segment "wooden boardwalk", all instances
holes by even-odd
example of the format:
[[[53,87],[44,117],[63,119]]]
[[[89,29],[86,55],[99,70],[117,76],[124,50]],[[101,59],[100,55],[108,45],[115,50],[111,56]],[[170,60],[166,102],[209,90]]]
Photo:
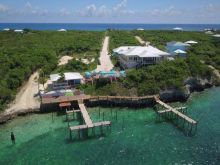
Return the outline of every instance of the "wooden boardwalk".
[[[51,97],[43,97],[41,101],[41,102],[43,105],[48,104],[60,103],[67,102],[71,102],[81,100],[85,100],[90,99],[91,96],[87,95],[79,95],[75,96],[67,96]]]
[[[98,96],[82,95],[79,95],[75,96],[68,96],[50,97],[43,97],[41,101],[41,102],[43,105],[47,104],[51,104],[67,102],[80,101],[78,100],[85,101],[83,100],[95,101],[108,100],[106,101],[117,100],[125,100],[138,101],[147,99],[151,99],[155,100],[154,99],[159,96],[158,95],[140,96],[141,97],[133,96]]]

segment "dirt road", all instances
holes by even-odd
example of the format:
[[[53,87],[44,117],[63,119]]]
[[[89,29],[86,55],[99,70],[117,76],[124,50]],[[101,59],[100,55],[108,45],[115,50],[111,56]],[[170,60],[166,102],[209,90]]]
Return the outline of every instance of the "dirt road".
[[[106,36],[104,40],[103,47],[102,46],[102,51],[100,52],[100,56],[99,61],[100,59],[100,65],[97,65],[97,69],[96,70],[97,72],[102,71],[111,71],[109,70],[113,69],[113,65],[111,59],[110,60],[110,55],[108,55],[109,38],[109,37],[110,36]]]
[[[39,74],[40,73],[36,72],[35,73],[31,75],[28,81],[21,89],[16,96],[16,98],[14,102],[12,103],[8,109],[6,109],[6,113],[12,113],[16,111],[22,110],[35,109],[40,108],[40,104],[38,95],[38,80]]]

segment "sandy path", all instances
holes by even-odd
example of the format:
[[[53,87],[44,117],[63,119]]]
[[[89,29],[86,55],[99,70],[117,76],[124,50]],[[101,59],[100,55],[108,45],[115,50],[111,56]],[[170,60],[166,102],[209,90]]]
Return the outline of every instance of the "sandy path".
[[[135,36],[135,37],[140,44],[144,45],[145,43],[145,42],[144,39],[143,41],[141,37],[137,36]]]
[[[58,66],[64,65],[68,63],[68,61],[73,59],[73,57],[69,56],[65,55],[67,56],[62,56],[59,60]]]
[[[11,113],[16,111],[23,110],[33,109],[40,108],[39,96],[37,96],[38,92],[38,80],[39,74],[40,73],[36,72],[35,73],[31,75],[28,81],[21,89],[16,96],[16,98],[14,102],[12,103],[8,109],[6,109],[6,113]]]
[[[100,59],[100,65],[98,65],[96,70],[97,72],[100,71],[111,71],[109,70],[113,69],[113,65],[111,59],[110,60],[110,55],[108,55],[108,50],[109,40],[109,36],[106,36],[104,40],[103,47],[102,46],[102,51],[100,52],[100,56],[99,61]]]
[[[137,36],[135,36],[135,37],[139,43],[143,46],[147,46],[150,45],[150,42],[144,41],[141,37]]]

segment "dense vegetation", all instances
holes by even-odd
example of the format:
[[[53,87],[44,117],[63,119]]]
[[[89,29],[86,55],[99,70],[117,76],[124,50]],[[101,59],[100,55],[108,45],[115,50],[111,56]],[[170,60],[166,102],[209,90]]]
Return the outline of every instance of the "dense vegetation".
[[[109,44],[110,51],[111,51],[116,48],[122,46],[127,46],[140,45],[140,44],[135,38],[131,32],[132,31],[126,31],[116,30],[112,30],[108,32],[108,34],[110,37],[110,46]]]
[[[44,75],[50,74],[52,70],[56,68],[58,61],[59,56],[64,55],[71,55],[75,57],[80,58],[85,53],[89,54],[96,59],[95,63],[97,63],[98,52],[100,51],[102,41],[104,32],[95,32],[75,31],[63,32],[41,31],[32,31],[28,30],[23,34],[19,34],[12,32],[0,32],[0,77],[1,75],[0,84],[0,111],[4,108],[7,103],[13,99],[17,89],[21,86],[24,81],[35,71],[41,68],[41,73],[44,73]],[[70,66],[75,64],[69,63]]]
[[[184,80],[189,77],[202,78],[209,79],[215,79],[211,69],[205,64],[200,63],[202,59],[207,63],[211,64],[217,68],[220,68],[219,62],[218,61],[220,48],[220,44],[219,40],[211,36],[205,34],[201,32],[185,32],[163,31],[110,31],[110,35],[112,38],[110,43],[112,48],[127,45],[139,45],[134,37],[136,35],[142,37],[145,41],[149,41],[153,45],[160,49],[165,50],[166,43],[172,41],[180,41],[184,42],[190,40],[194,40],[200,43],[192,46],[188,51],[189,57],[186,59],[175,59],[175,61],[165,61],[157,65],[150,66],[136,69],[127,70],[127,77],[111,84],[109,81],[102,81],[96,82],[94,86],[88,85],[82,87],[86,92],[95,95],[95,94],[124,95],[138,95],[157,94],[160,90],[171,89],[182,89],[184,85]]]

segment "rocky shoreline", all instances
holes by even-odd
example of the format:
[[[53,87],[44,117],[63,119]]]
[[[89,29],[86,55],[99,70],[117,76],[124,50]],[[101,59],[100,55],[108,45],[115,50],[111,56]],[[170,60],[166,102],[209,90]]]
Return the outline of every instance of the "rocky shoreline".
[[[220,86],[220,82],[218,79],[218,81],[211,79],[210,80],[206,79],[198,79],[191,77],[189,78],[187,78],[184,83],[184,87],[181,89],[170,89],[162,91],[159,93],[161,100],[165,101],[166,102],[173,102],[180,101],[182,102],[187,101],[190,96],[193,92],[200,92],[205,90],[206,89],[217,86]]]
[[[19,116],[24,116],[30,114],[36,113],[40,113],[40,108],[34,108],[32,109],[24,109],[17,111],[8,113],[6,112],[2,112],[0,115],[0,124],[4,124],[8,121],[13,119]]]

